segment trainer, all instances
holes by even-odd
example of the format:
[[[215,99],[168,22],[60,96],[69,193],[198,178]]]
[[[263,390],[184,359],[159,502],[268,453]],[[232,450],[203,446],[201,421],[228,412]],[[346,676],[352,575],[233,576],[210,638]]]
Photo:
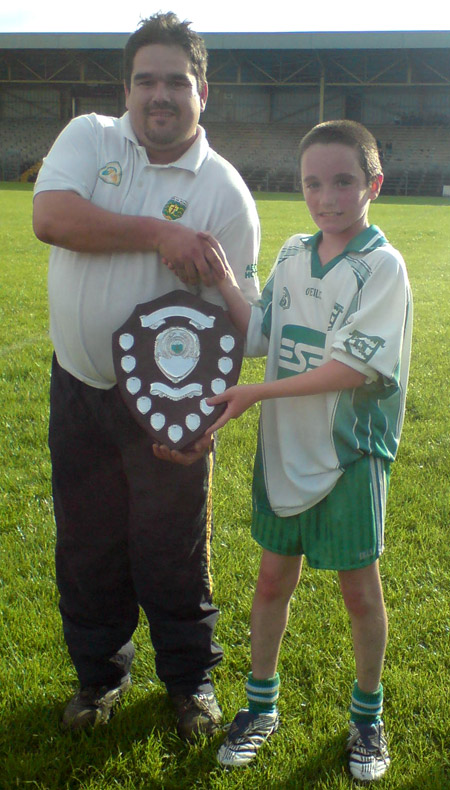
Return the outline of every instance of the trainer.
[[[210,266],[220,266],[222,246],[249,301],[258,299],[256,265],[259,243],[259,225],[254,202],[236,170],[210,148],[198,120],[207,102],[207,54],[203,39],[172,13],[159,13],[142,22],[126,43],[124,64],[126,112],[120,119],[92,114],[74,118],[58,137],[44,162],[35,187],[34,230],[39,239],[52,245],[49,268],[50,331],[55,350],[51,381],[49,442],[52,460],[54,505],[57,528],[56,569],[64,634],[81,686],[64,711],[63,726],[72,729],[107,722],[116,703],[131,684],[130,671],[134,653],[132,641],[140,605],[148,618],[158,674],[175,706],[179,736],[188,739],[198,733],[213,734],[222,719],[209,673],[222,658],[222,650],[212,637],[219,610],[212,604],[210,567],[212,454],[209,446],[174,455],[172,464],[165,450],[152,449],[152,441],[133,418],[119,395],[113,368],[111,338],[137,305],[182,287],[223,305],[210,275]]]

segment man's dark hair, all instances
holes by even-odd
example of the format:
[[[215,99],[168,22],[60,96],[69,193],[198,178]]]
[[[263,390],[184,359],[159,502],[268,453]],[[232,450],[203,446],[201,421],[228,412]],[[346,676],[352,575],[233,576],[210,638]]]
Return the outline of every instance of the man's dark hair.
[[[125,46],[124,55],[124,76],[126,87],[130,90],[134,59],[137,52],[142,47],[153,44],[161,44],[181,47],[187,54],[191,62],[193,72],[196,78],[198,91],[201,92],[206,82],[207,58],[207,51],[203,38],[189,27],[191,23],[187,21],[181,22],[173,12],[157,13],[142,21],[139,27],[129,38]]]
[[[367,184],[371,184],[375,177],[383,173],[376,139],[366,127],[357,122],[349,120],[333,120],[318,124],[306,134],[300,142],[299,151],[300,168],[303,153],[311,146],[317,143],[323,144],[338,143],[354,148],[357,152],[360,165],[366,176]]]

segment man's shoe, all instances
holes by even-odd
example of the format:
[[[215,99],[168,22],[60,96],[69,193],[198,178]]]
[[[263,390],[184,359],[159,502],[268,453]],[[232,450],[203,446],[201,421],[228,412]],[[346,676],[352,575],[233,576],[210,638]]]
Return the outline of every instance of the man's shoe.
[[[178,719],[177,726],[177,730],[180,737],[185,740],[190,740],[199,735],[204,734],[208,736],[212,735],[219,729],[222,717],[222,713],[216,700],[214,692],[204,693],[198,693],[187,695],[182,694],[170,696],[176,711]]]
[[[111,689],[106,686],[93,686],[81,688],[69,702],[63,714],[62,725],[64,729],[78,730],[107,723],[112,715],[113,709],[123,695],[131,686],[131,676],[126,674],[119,685]]]
[[[279,716],[277,710],[267,713],[253,713],[246,709],[240,709],[230,726],[226,740],[219,749],[217,755],[218,762],[224,766],[244,766],[253,760],[258,750],[273,733],[279,728]]]
[[[390,757],[388,751],[383,722],[381,720],[374,724],[367,724],[350,722],[350,730],[346,748],[350,752],[349,759],[349,769],[352,776],[362,782],[368,782],[381,779],[390,765]]]

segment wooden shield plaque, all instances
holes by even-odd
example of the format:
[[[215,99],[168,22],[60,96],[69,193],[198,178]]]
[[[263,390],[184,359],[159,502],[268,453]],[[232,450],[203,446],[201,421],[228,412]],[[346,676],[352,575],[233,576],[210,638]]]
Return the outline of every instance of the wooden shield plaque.
[[[119,389],[125,402],[140,425],[159,443],[178,450],[185,448],[206,432],[224,410],[226,405],[210,406],[206,400],[238,382],[242,361],[244,339],[222,308],[183,290],[176,290],[154,300],[137,306],[127,320],[113,335],[113,359]]]

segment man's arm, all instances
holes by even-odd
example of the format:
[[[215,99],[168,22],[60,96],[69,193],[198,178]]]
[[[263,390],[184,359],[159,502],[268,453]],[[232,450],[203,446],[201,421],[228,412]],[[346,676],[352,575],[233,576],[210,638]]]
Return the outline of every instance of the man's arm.
[[[79,252],[100,253],[119,251],[132,252],[155,251],[172,262],[185,273],[187,282],[197,282],[199,277],[209,286],[213,282],[211,267],[218,273],[222,268],[220,246],[212,236],[202,237],[190,228],[151,217],[124,215],[103,209],[72,191],[59,190],[39,192],[34,199],[33,226],[37,238],[46,243]]]

